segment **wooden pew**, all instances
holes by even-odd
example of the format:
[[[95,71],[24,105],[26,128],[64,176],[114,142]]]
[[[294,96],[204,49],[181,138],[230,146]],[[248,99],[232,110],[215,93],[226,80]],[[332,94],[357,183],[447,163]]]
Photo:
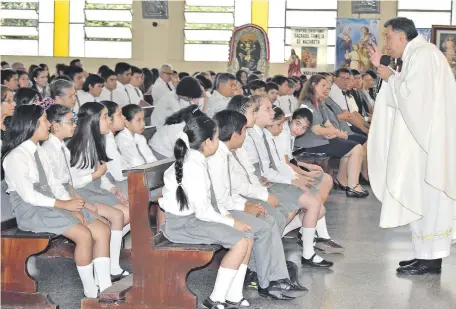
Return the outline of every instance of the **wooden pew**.
[[[319,154],[307,152],[307,149],[303,148],[296,148],[293,152],[293,156],[298,162],[302,162],[311,164],[315,164],[321,166],[325,173],[327,173],[332,176],[334,175],[333,170],[328,161],[332,158],[324,153],[320,154]]]
[[[50,233],[36,233],[23,231],[18,229],[15,218],[11,218],[1,222],[1,300],[2,308],[20,308],[43,309],[56,309],[57,307],[48,296],[37,292],[37,282],[27,273],[26,266],[26,261],[30,256],[39,254],[47,249],[52,239],[58,236]],[[3,208],[8,206],[2,203]]]
[[[159,230],[159,226],[152,224],[149,215],[151,206],[156,214],[160,211],[157,202],[149,203],[149,191],[163,186],[163,173],[173,164],[173,159],[166,159],[126,171],[128,175],[130,210],[132,246],[132,259],[133,275],[121,280],[100,294],[99,299],[82,299],[82,309],[128,309],[192,309],[197,307],[197,297],[187,289],[186,279],[189,272],[194,269],[204,267],[210,263],[214,255],[221,247],[217,245],[197,245],[177,244],[169,242]]]

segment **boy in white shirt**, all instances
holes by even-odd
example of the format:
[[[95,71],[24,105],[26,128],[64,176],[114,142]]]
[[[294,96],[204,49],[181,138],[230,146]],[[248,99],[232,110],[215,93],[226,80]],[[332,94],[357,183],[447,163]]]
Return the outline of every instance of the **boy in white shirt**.
[[[228,211],[233,217],[250,225],[254,234],[254,255],[249,264],[249,269],[256,268],[259,284],[258,291],[260,295],[280,299],[292,299],[303,295],[306,289],[297,283],[290,282],[281,237],[282,232],[275,221],[274,216],[282,216],[272,205],[267,212],[260,203],[252,203],[232,191],[232,183],[242,179],[237,174],[233,164],[236,159],[234,151],[242,146],[245,139],[247,118],[239,112],[231,110],[225,110],[216,114],[214,120],[218,123],[220,143],[217,152],[212,156],[208,158],[208,169],[211,179],[216,204],[220,211]],[[270,250],[271,246],[275,250]]]
[[[104,82],[103,78],[95,74],[89,74],[83,85],[81,90],[78,90],[76,94],[78,103],[81,105],[85,104],[87,102],[101,102],[99,97],[102,91]]]
[[[115,65],[115,73],[117,77],[116,88],[112,91],[114,92],[115,102],[122,107],[126,105],[131,104],[131,101],[129,97],[125,86],[130,83],[131,77],[131,67],[128,63],[120,62]]]
[[[117,77],[115,73],[115,72],[110,69],[107,69],[101,72],[101,76],[104,80],[104,86],[101,93],[99,97],[101,102],[102,101],[114,101],[115,103],[114,92],[115,88],[116,90],[117,84]]]
[[[144,96],[140,88],[143,85],[144,81],[144,76],[142,71],[139,67],[131,66],[131,78],[129,84],[125,84],[126,91],[130,101],[130,104],[134,104],[142,106],[149,106],[151,105],[144,101]]]
[[[273,183],[269,190],[280,197],[285,201],[284,206],[290,207],[289,211],[305,209],[306,211],[302,218],[302,224],[295,218],[293,224],[288,225],[284,233],[298,227],[303,226],[303,255],[301,259],[301,264],[310,266],[326,268],[331,267],[333,263],[325,260],[316,254],[314,250],[313,243],[315,235],[316,221],[324,215],[324,208],[321,204],[307,189],[304,179],[298,175],[294,175],[290,173],[284,173],[279,170],[273,156],[264,131],[265,127],[273,124],[274,114],[271,102],[265,97],[261,97],[259,100],[260,105],[256,111],[255,124],[253,128],[248,129],[245,145],[250,161],[255,167],[257,175],[263,176]]]

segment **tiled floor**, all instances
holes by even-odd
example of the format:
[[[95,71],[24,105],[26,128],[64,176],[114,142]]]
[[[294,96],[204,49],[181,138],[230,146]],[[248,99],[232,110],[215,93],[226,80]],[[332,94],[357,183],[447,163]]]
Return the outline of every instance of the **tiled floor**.
[[[289,302],[273,301],[258,297],[256,291],[246,291],[245,295],[250,301],[254,308],[271,309],[279,308],[284,309],[399,309],[407,308],[414,309],[445,309],[456,308],[456,244],[453,248],[453,255],[444,261],[442,274],[417,277],[398,277],[395,271],[398,261],[411,258],[410,234],[407,227],[390,230],[385,230],[378,227],[380,205],[373,196],[366,199],[349,199],[340,193],[333,192],[327,205],[327,222],[330,235],[347,249],[344,255],[325,255],[326,259],[336,262],[332,270],[323,270],[300,268],[300,282],[311,290],[307,296]],[[40,291],[49,293],[52,299],[63,309],[73,309],[80,308],[80,300],[82,296],[82,288],[72,261],[60,259],[53,261],[39,258],[37,265],[40,270],[39,281]],[[215,271],[204,270],[191,273],[189,277],[189,287],[199,296],[200,302],[209,294],[216,275]],[[286,239],[285,244],[287,258],[299,264],[302,249],[298,246],[296,241]]]

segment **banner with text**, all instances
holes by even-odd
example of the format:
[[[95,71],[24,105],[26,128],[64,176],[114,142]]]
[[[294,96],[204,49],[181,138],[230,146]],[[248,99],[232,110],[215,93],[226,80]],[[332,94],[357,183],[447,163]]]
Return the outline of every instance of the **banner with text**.
[[[311,72],[324,71],[328,71],[327,55],[328,28],[292,28],[291,42],[292,50],[293,48],[301,61],[301,71]],[[329,69],[331,72],[332,68],[332,64]]]

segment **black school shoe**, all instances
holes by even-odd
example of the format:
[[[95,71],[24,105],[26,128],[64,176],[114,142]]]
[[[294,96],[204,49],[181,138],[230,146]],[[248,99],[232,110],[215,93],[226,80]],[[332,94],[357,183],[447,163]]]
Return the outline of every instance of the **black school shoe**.
[[[245,298],[243,298],[238,302],[232,302],[227,300],[225,301],[227,309],[238,309],[247,308],[251,308],[251,306],[250,305],[246,306],[243,306],[242,303],[244,300],[247,301]]]
[[[125,270],[123,270],[120,274],[116,275],[111,275],[111,282],[113,283],[118,281],[131,274],[126,274],[127,271]]]
[[[257,273],[252,271],[249,269],[248,268],[244,281],[244,287],[247,288],[254,289],[258,289],[258,280]]]
[[[335,242],[331,239],[319,238],[315,238],[315,247],[326,253],[342,253],[344,252],[344,248],[340,245]]]
[[[217,301],[216,302],[212,301],[208,296],[204,301],[203,304],[206,308],[211,309],[219,309],[218,306],[221,305],[224,307],[222,308],[228,308],[226,303],[224,303]]]
[[[333,262],[327,261],[323,259],[321,262],[315,262],[313,261],[316,256],[316,254],[314,254],[310,259],[306,259],[303,257],[301,257],[301,264],[304,266],[319,268],[328,268],[333,266]]]
[[[288,279],[280,279],[282,280],[274,281],[270,282],[269,287],[264,289],[259,286],[258,288],[258,292],[260,296],[274,299],[279,300],[289,300],[306,295],[308,291],[305,287],[295,285]]]

